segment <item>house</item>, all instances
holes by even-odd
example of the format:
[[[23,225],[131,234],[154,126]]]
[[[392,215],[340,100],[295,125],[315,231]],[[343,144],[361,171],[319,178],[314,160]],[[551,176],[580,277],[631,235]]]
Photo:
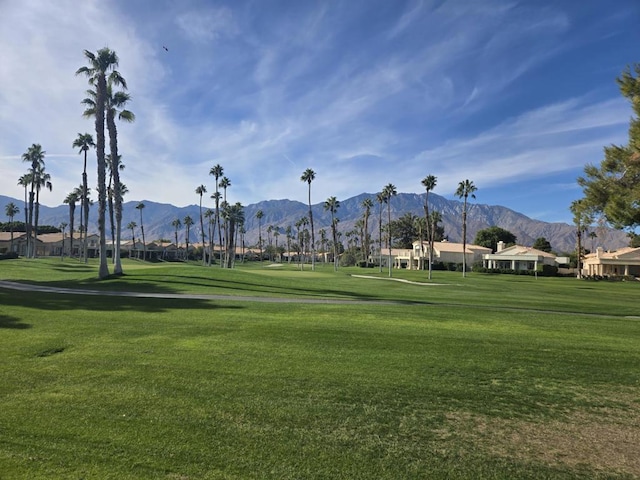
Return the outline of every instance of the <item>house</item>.
[[[461,263],[464,250],[465,263],[471,268],[473,264],[481,261],[483,254],[490,253],[492,249],[481,246],[467,243],[463,250],[463,243],[443,242],[434,242],[433,247],[433,261],[436,263]],[[428,264],[428,242],[414,241],[412,250],[406,249],[392,249],[392,255],[395,268],[422,269]]]
[[[26,234],[23,232],[17,232],[13,231],[13,248],[11,240],[12,235],[11,232],[0,232],[0,254],[7,253],[11,251],[20,253],[21,249],[26,249]]]
[[[529,247],[519,245],[515,245],[505,248],[504,242],[498,242],[496,253],[490,253],[482,255],[483,267],[490,269],[508,269],[516,271],[538,271],[539,265],[543,265],[558,266],[558,260],[553,254]]]
[[[631,276],[640,277],[640,247],[636,248],[626,247],[613,252],[605,252],[602,247],[598,247],[595,253],[588,254],[584,257],[582,269],[583,275],[616,276]]]

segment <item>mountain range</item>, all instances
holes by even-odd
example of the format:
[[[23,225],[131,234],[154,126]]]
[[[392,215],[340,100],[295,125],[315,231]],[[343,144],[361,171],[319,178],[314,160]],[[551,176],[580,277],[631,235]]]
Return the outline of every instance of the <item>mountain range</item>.
[[[467,242],[472,242],[478,230],[493,226],[501,227],[516,235],[518,244],[529,246],[539,237],[547,238],[555,252],[569,252],[575,249],[576,239],[575,226],[563,223],[549,223],[533,219],[505,207],[468,203]],[[188,215],[195,221],[190,230],[190,242],[200,242],[199,205],[181,207],[145,200],[140,221],[140,211],[135,207],[141,202],[133,201],[123,203],[122,239],[131,239],[131,231],[126,229],[127,224],[134,221],[138,226],[135,236],[139,236],[139,225],[143,222],[146,241],[161,239],[175,239],[175,230],[171,223],[176,219],[182,220]],[[308,204],[284,199],[263,201],[245,207],[246,245],[257,244],[259,225],[255,214],[262,209],[263,215],[261,222],[263,240],[268,226],[279,227],[282,234],[288,225],[294,226],[302,216],[308,216]],[[336,216],[340,219],[339,230],[344,232],[353,229],[355,222],[363,216],[362,200],[371,198],[374,204],[369,221],[371,236],[377,239],[379,207],[375,194],[364,193],[341,202]],[[461,223],[463,203],[456,200],[449,200],[431,192],[429,196],[430,209],[439,211],[442,215],[445,235],[452,242],[462,241],[462,227]],[[391,215],[393,220],[409,212],[418,216],[424,216],[423,206],[426,194],[401,193],[391,199]],[[629,240],[624,232],[610,229],[596,229],[597,238],[585,240],[587,249],[602,246],[606,249],[616,249],[628,244]],[[69,224],[69,205],[50,207],[41,205],[39,224],[57,226],[64,222]],[[330,231],[331,215],[323,209],[323,202],[312,206],[316,234],[322,227]],[[11,201],[21,209],[15,220],[24,220],[24,201],[0,195],[0,214],[4,215],[6,205]],[[97,205],[90,209],[89,232],[97,232]],[[78,203],[75,212],[75,228],[79,227],[80,207]],[[186,230],[184,226],[179,230],[179,241],[184,242]],[[386,205],[384,205],[382,225],[386,224]],[[203,206],[203,210],[214,207],[210,205]]]

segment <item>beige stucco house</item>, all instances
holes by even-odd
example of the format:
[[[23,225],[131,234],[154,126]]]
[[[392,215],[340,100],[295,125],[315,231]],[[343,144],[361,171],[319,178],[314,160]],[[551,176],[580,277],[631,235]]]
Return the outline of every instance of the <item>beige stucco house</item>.
[[[412,249],[392,249],[393,262],[395,268],[422,269],[427,265],[428,259],[428,242],[414,241]],[[462,263],[463,251],[463,244],[450,242],[434,242],[433,247],[433,261],[437,263]],[[482,260],[483,254],[490,253],[492,249],[472,244],[467,244],[464,253],[466,264],[470,270],[473,264]]]
[[[606,252],[600,247],[595,251],[597,252],[586,255],[583,260],[582,272],[584,275],[617,276],[633,276],[640,277],[640,248],[626,247],[613,252]]]
[[[558,258],[553,254],[529,247],[519,245],[515,245],[505,248],[504,242],[499,242],[495,253],[484,254],[482,258],[483,266],[490,269],[510,269],[516,271],[537,271],[539,265],[543,265],[558,266],[558,263],[565,261],[564,257]]]

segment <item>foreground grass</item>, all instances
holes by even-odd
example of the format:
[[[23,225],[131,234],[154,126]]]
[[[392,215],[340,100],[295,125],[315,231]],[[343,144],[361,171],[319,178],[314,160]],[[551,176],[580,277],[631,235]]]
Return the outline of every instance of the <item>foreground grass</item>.
[[[123,298],[26,293],[0,289],[0,399],[0,478],[364,478],[633,478],[640,475],[637,447],[640,429],[640,321],[620,315],[599,316],[569,297],[549,305],[544,297],[559,289],[567,296],[586,286],[602,298],[595,313],[630,313],[637,301],[637,285],[585,283],[559,279],[527,279],[512,283],[493,277],[434,276],[441,286],[416,286],[348,277],[347,272],[275,270],[252,266],[235,273],[192,266],[155,266],[128,264],[126,277],[94,283],[95,268],[71,265],[62,272],[53,262],[0,262],[0,277],[90,288],[140,287],[154,291],[383,300],[403,300],[406,304],[309,305],[179,299]],[[398,272],[411,278],[416,272]]]

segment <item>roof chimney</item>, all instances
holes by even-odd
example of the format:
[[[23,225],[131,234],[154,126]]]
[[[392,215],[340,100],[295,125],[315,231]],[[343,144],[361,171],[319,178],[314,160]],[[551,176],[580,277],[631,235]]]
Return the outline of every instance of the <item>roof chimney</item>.
[[[499,241],[497,244],[497,248],[496,253],[501,252],[503,250],[504,250],[505,245],[504,241]]]

